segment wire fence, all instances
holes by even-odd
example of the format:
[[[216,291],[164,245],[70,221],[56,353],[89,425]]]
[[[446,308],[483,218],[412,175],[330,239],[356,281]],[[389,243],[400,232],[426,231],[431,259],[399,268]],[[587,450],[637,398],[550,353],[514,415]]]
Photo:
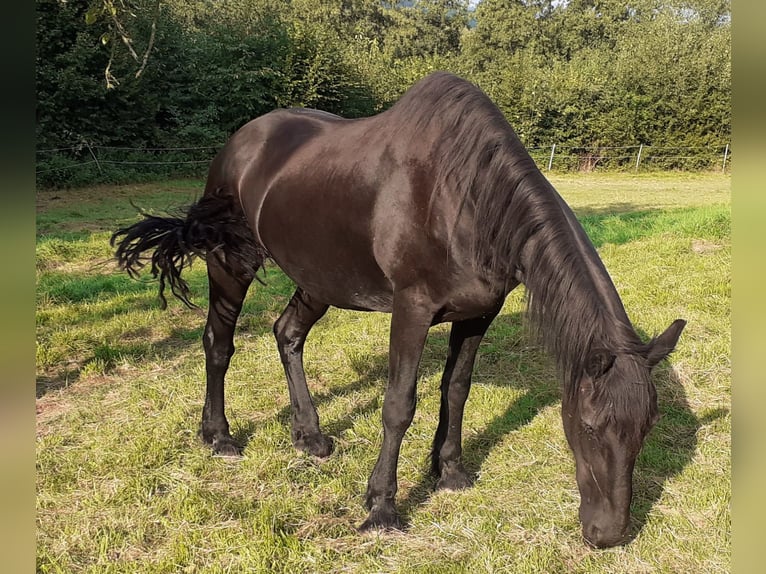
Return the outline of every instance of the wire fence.
[[[730,170],[732,150],[729,142],[722,145],[689,147],[653,146],[640,144],[627,146],[607,146],[589,147],[560,145],[554,144],[549,147],[535,147],[528,150],[541,169],[564,171],[625,170],[662,170],[717,171],[726,172]]]
[[[128,183],[144,181],[164,177],[195,176],[203,176],[211,160],[222,144],[179,147],[144,147],[104,146],[83,142],[71,146],[36,150],[36,177],[38,187],[72,187],[104,183]]]
[[[36,150],[36,175],[38,187],[67,187],[105,183],[130,183],[165,177],[200,177],[205,175],[209,163],[223,144],[219,143],[203,146],[181,147],[137,147],[103,146],[84,142],[72,146]],[[728,172],[731,168],[732,152],[730,144],[726,143],[717,146],[679,147],[638,145],[589,147],[553,144],[549,147],[533,147],[527,149],[542,171],[650,171],[675,170]]]

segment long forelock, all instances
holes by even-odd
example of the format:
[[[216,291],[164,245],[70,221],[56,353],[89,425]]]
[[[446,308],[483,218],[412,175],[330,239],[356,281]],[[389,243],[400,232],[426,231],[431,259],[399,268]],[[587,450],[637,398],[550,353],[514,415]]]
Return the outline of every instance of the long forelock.
[[[598,385],[595,399],[603,411],[605,417],[612,422],[621,434],[636,441],[642,439],[657,412],[656,390],[651,378],[649,369],[641,355],[624,354],[616,360],[614,367],[602,384]]]

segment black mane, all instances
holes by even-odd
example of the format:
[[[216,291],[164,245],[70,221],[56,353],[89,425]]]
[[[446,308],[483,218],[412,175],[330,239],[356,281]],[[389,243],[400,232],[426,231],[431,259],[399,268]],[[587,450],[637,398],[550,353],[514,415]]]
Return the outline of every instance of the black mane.
[[[594,349],[605,348],[613,352],[639,355],[644,346],[632,327],[614,286],[589,239],[569,208],[541,173],[507,120],[485,93],[471,83],[449,73],[436,72],[412,87],[393,108],[420,134],[435,129],[441,130],[437,152],[439,159],[435,197],[443,193],[454,193],[473,207],[477,229],[473,251],[477,267],[509,280],[520,274],[527,290],[528,319],[534,334],[557,361],[566,393],[574,393],[588,357]]]

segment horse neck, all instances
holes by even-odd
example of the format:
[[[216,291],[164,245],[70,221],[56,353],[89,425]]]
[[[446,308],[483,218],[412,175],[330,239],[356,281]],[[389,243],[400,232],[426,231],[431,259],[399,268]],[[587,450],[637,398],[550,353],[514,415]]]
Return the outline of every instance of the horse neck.
[[[614,321],[630,325],[630,322],[621,299],[607,270],[590,239],[570,208],[551,186],[551,191],[555,195],[559,208],[566,219],[567,225],[565,233],[569,234],[572,242],[576,246],[572,260],[574,272],[578,273],[587,270],[590,285],[585,284],[587,290],[592,284],[592,289],[588,292],[594,299],[594,303],[600,307],[609,310],[609,314]]]
[[[627,348],[639,341],[615,287],[599,255],[572,211],[548,181],[538,171],[520,184],[519,189],[535,207],[533,217],[537,219],[534,229],[519,251],[523,280],[528,292],[529,309],[532,322],[544,344],[556,357],[560,365],[570,371],[578,366],[590,349],[600,346],[614,349]],[[533,211],[527,210],[528,218]]]

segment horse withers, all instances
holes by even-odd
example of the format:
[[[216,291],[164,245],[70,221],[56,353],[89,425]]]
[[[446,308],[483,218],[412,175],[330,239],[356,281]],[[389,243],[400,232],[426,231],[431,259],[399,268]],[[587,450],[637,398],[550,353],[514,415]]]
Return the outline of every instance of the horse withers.
[[[234,349],[233,334],[248,288],[266,259],[273,260],[296,285],[295,293],[273,329],[285,371],[291,406],[291,437],[295,447],[320,458],[330,455],[334,443],[322,433],[303,370],[303,344],[310,330],[330,307],[392,313],[389,353],[389,378],[382,409],[384,439],[365,494],[369,514],[360,529],[402,527],[394,505],[400,445],[414,415],[418,365],[429,328],[441,322],[452,322],[448,356],[441,383],[441,409],[432,449],[432,470],[438,478],[437,488],[460,489],[472,483],[462,463],[462,420],[477,348],[508,294],[521,283],[526,287],[528,317],[539,340],[555,359],[561,373],[563,429],[574,454],[584,539],[596,547],[624,543],[628,533],[634,462],[659,412],[650,370],[673,350],[686,322],[678,320],[650,342],[641,341],[598,254],[568,206],[541,173],[500,111],[479,88],[453,75],[439,71],[418,82],[389,110],[368,118],[350,120],[312,109],[278,109],[252,121],[235,133],[211,163],[203,196],[181,217],[144,216],[141,221],[113,233],[118,264],[135,276],[148,259],[165,305],[164,287],[190,306],[190,291],[181,274],[195,256],[206,259],[209,282],[209,310],[203,337],[207,381],[200,436],[217,454],[240,455],[224,412],[224,378]]]

